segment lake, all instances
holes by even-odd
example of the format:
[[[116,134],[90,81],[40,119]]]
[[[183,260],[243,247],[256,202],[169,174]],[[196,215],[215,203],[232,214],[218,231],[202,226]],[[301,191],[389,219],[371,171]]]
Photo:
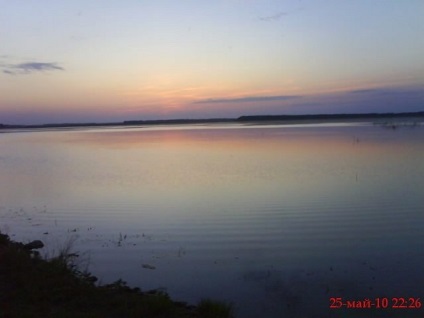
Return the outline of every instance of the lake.
[[[238,317],[335,317],[358,316],[354,309],[329,309],[330,297],[341,297],[345,300],[359,300],[386,297],[424,297],[424,126],[401,126],[393,130],[369,123],[325,123],[305,125],[238,125],[234,124],[184,125],[31,131],[0,133],[0,231],[10,234],[12,239],[27,242],[39,238],[45,243],[44,254],[51,255],[70,242],[80,256],[80,266],[85,266],[105,284],[120,278],[143,290],[163,288],[175,299],[195,303],[205,297],[233,303]],[[380,309],[377,314],[362,310],[361,316],[378,316],[389,311]],[[402,310],[401,315],[422,313],[422,309]]]

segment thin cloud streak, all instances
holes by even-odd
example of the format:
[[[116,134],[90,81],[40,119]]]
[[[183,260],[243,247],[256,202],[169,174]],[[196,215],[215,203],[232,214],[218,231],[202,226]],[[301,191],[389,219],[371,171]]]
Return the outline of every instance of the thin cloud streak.
[[[408,88],[403,87],[383,88],[361,89],[349,91],[344,94],[364,95],[371,97],[372,96],[392,95],[411,94],[423,94],[424,92],[424,87],[421,87],[418,86],[414,87],[406,87]]]
[[[380,88],[377,88],[373,89],[360,89],[347,92],[351,94],[366,95],[373,95],[375,96],[380,95],[393,94],[404,93],[404,91],[400,89],[395,89],[385,88],[387,89]]]
[[[3,66],[3,73],[11,75],[28,74],[36,72],[57,71],[64,71],[65,69],[55,63],[30,62],[27,63],[11,64]]]
[[[231,103],[252,102],[259,102],[278,101],[282,101],[296,99],[302,97],[301,95],[279,95],[275,96],[250,96],[238,98],[217,98],[205,99],[194,102],[198,104],[201,103]]]
[[[348,93],[357,94],[366,94],[370,93],[381,92],[381,89],[359,89],[357,90],[353,90],[348,92]]]
[[[270,22],[271,21],[275,21],[281,19],[282,17],[287,15],[289,13],[283,12],[279,12],[279,13],[269,16],[263,17],[258,18],[262,21]]]

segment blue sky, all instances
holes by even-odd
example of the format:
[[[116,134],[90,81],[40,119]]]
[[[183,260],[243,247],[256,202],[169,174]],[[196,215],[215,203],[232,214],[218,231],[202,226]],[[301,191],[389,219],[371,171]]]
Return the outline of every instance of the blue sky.
[[[290,0],[164,1],[94,0],[88,1],[0,0],[0,123],[95,122],[141,119],[236,117],[240,115],[369,112],[420,111],[424,109],[424,0]]]

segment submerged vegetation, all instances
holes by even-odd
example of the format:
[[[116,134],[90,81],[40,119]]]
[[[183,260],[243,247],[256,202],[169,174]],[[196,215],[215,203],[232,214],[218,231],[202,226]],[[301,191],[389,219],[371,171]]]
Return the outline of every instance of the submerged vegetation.
[[[39,253],[32,250],[43,246],[39,240],[26,245],[11,241],[8,236],[0,233],[0,317],[141,317],[145,318],[156,317],[160,318],[185,317],[226,318],[233,317],[232,305],[203,299],[198,306],[191,306],[185,303],[173,301],[165,292],[157,290],[142,291],[138,288],[130,288],[124,281],[120,280],[108,285],[96,285],[97,278],[86,271],[79,270],[74,261],[76,254],[70,252],[70,245],[65,246],[60,253],[54,257],[47,259],[42,258]]]
[[[390,129],[395,130],[399,128],[416,128],[421,126],[422,124],[422,122],[421,122],[416,119],[415,120],[403,121],[396,120],[398,121],[393,120],[391,121],[375,122],[374,125],[377,125],[387,129]]]

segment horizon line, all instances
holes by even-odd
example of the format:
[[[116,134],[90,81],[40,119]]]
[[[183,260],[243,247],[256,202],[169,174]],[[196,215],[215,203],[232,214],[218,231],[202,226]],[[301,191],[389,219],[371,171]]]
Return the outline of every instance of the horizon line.
[[[273,115],[244,115],[237,117],[224,117],[220,118],[216,117],[212,118],[196,118],[192,119],[188,118],[163,119],[143,120],[127,120],[116,122],[71,122],[36,124],[4,124],[0,123],[0,129],[17,128],[55,128],[102,126],[115,126],[138,125],[182,124],[201,123],[235,122],[264,121],[276,120],[283,121],[297,120],[330,119],[353,119],[405,117],[411,116],[416,117],[424,117],[424,111],[420,111],[416,112],[409,112],[359,113],[337,113],[315,114],[305,114],[289,115],[285,114]]]

